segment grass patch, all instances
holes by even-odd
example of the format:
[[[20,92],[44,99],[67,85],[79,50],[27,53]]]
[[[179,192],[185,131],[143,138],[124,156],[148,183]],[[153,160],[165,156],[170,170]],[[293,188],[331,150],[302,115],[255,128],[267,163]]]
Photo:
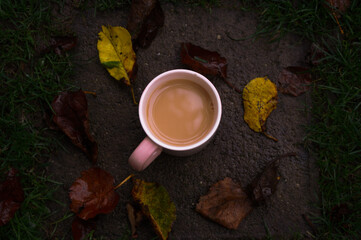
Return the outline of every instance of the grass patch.
[[[59,91],[68,88],[67,81],[73,70],[68,56],[58,56],[53,53],[40,55],[34,51],[37,44],[36,39],[42,39],[47,38],[55,32],[51,28],[50,4],[46,1],[14,1],[6,0],[0,2],[0,20],[1,24],[0,49],[0,79],[0,174],[6,172],[11,166],[18,169],[25,195],[25,200],[13,219],[7,224],[0,228],[0,239],[46,239],[46,230],[44,224],[51,213],[46,206],[47,202],[52,200],[52,194],[59,184],[50,180],[44,173],[45,160],[52,146],[52,140],[44,136],[45,129],[34,127],[34,123],[40,125],[44,110]]]

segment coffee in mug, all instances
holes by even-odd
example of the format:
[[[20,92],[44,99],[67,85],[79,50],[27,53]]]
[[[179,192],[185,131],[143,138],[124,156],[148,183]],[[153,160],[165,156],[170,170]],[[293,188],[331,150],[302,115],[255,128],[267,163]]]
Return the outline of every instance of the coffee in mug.
[[[222,112],[221,100],[216,89],[208,79],[199,73],[190,70],[182,69],[175,69],[163,73],[155,77],[146,87],[143,92],[139,104],[139,116],[140,122],[147,136],[144,139],[133,152],[128,160],[129,164],[137,171],[142,171],[154,161],[163,151],[174,156],[189,156],[201,150],[210,142],[216,131],[220,123]]]
[[[153,91],[148,101],[147,112],[147,121],[150,129],[154,135],[162,141],[170,145],[177,146],[184,146],[194,144],[206,136],[212,127],[215,120],[214,106],[211,98],[208,92],[198,84],[189,80],[183,79],[174,79],[163,84]]]

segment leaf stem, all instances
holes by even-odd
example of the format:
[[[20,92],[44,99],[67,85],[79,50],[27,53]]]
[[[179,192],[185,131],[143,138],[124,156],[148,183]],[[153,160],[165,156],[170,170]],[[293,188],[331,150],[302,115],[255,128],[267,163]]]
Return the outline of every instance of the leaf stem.
[[[120,183],[116,186],[115,185],[114,190],[120,187],[121,186],[131,178],[135,175],[133,174],[130,175],[126,178]]]
[[[227,85],[238,93],[242,94],[242,91],[238,88],[236,87],[225,78],[223,78],[224,81]]]
[[[132,96],[134,104],[137,105],[138,105],[137,101],[136,101],[133,87],[134,86],[130,86]]]
[[[265,132],[263,132],[263,133],[266,137],[271,139],[277,142],[279,142],[277,141],[279,140],[274,137],[270,135]]]

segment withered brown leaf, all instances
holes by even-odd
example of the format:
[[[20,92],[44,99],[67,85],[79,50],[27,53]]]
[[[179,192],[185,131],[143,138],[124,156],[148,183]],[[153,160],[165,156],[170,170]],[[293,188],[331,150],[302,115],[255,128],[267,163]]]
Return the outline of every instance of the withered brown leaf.
[[[53,51],[58,55],[63,55],[65,52],[70,50],[76,46],[77,42],[77,37],[73,36],[55,36],[57,37],[52,37],[47,47],[43,48],[44,49],[39,49],[39,54],[43,54]]]
[[[271,196],[276,190],[278,183],[280,179],[278,172],[279,161],[279,157],[267,165],[265,169],[254,178],[252,182],[248,185],[249,194],[252,200],[255,205],[259,205],[265,202],[265,200]]]
[[[4,225],[10,221],[14,216],[17,210],[20,208],[21,204],[24,200],[24,193],[20,182],[20,178],[21,177],[17,176],[18,171],[12,167],[7,173],[7,177],[6,177],[5,181],[0,184],[0,226]]]
[[[104,213],[104,214],[109,213],[114,210],[118,202],[120,197],[114,190],[114,179],[112,175],[98,167],[94,167],[82,172],[81,177],[76,180],[72,185],[69,190],[69,195],[71,202],[70,209],[79,217],[84,220],[87,220],[94,217],[99,214]]]
[[[183,63],[188,66],[195,71],[202,74],[211,75],[220,75],[223,79],[227,78],[227,60],[218,53],[216,52],[207,50],[201,47],[195,45],[191,43],[181,43],[181,58]]]
[[[139,46],[143,48],[149,47],[151,43],[154,39],[158,31],[164,24],[164,14],[159,1],[157,0],[133,0],[131,4],[131,8],[128,20],[127,28],[130,33],[132,37],[133,42],[133,46],[135,49]]]
[[[78,240],[89,239],[87,238],[86,238],[91,232],[92,231],[96,229],[96,223],[95,219],[90,219],[86,221],[78,217],[75,217],[72,223],[72,235],[74,240]]]
[[[196,211],[208,218],[222,225],[227,228],[232,229],[237,229],[240,223],[253,209],[252,202],[239,184],[232,181],[232,179],[227,177],[213,185],[210,189],[207,195],[201,197],[196,207]]]
[[[283,93],[288,94],[294,96],[298,96],[310,89],[310,85],[312,82],[312,78],[308,68],[301,67],[297,66],[290,66],[283,69],[278,80],[280,87],[279,85],[279,90]]]
[[[97,160],[98,152],[98,147],[96,142],[90,132],[90,126],[88,118],[88,108],[86,96],[82,90],[79,90],[75,92],[63,92],[58,95],[54,99],[51,105],[54,111],[53,120],[58,127],[70,138],[74,145],[75,145],[81,149],[94,164]]]

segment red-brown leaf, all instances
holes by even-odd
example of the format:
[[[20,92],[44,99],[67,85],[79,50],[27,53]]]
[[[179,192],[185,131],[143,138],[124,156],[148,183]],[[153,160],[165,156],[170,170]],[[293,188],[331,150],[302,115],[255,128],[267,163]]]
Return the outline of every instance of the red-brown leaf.
[[[237,229],[240,223],[253,209],[252,202],[244,191],[240,185],[232,181],[232,179],[228,177],[218,182],[211,187],[207,195],[201,197],[196,207],[196,211],[208,218],[222,225],[227,228],[232,229]]]
[[[303,67],[291,66],[283,69],[281,73],[278,81],[279,83],[279,90],[283,93],[288,94],[294,96],[298,96],[303,93],[309,90],[311,82],[312,82],[311,75],[308,71],[308,69]]]
[[[131,5],[131,9],[128,20],[127,29],[130,33],[132,37],[134,48],[140,47],[145,48],[149,47],[151,43],[154,39],[160,27],[164,26],[164,14],[159,1],[157,0],[133,0]]]
[[[70,138],[74,145],[75,145],[81,149],[94,164],[97,160],[98,152],[98,146],[90,132],[90,127],[88,117],[88,109],[86,96],[82,90],[74,92],[62,92],[53,100],[52,105],[55,114],[53,120],[58,127]]]
[[[20,181],[20,177],[16,175],[18,171],[12,167],[8,172],[5,181],[0,184],[0,226],[4,225],[10,221],[14,216],[17,210],[20,208],[21,204],[24,200],[24,193]]]
[[[114,190],[114,178],[110,174],[103,170],[97,167],[91,168],[81,173],[82,176],[74,182],[70,188],[69,194],[71,202],[70,209],[79,217],[84,220],[87,220],[94,217],[99,214],[104,213],[104,214],[109,213],[114,210],[118,202],[120,197]]]
[[[87,239],[89,238],[86,238],[91,232],[92,231],[96,229],[96,222],[94,219],[90,219],[86,221],[78,217],[75,217],[72,223],[72,232],[73,240],[78,240]]]
[[[224,80],[227,76],[227,60],[216,52],[207,50],[191,43],[181,43],[181,58],[183,63],[188,66],[195,71],[202,74],[211,75],[220,75]]]

